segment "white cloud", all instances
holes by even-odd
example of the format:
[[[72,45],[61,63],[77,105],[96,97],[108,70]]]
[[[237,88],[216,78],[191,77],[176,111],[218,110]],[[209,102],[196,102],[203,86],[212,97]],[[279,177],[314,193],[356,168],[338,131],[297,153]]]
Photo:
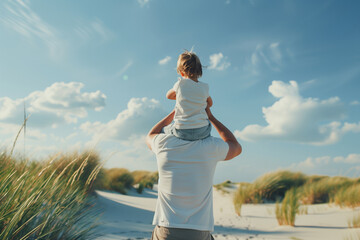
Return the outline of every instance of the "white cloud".
[[[356,133],[360,132],[360,121],[359,123],[355,124],[357,123],[344,123],[344,126],[342,128],[342,132],[346,133],[347,132],[352,132]]]
[[[93,92],[86,92],[82,93],[81,90],[84,86],[84,84],[77,82],[63,83],[65,82],[57,82],[47,88],[43,91],[37,91],[33,92],[23,99],[19,99],[13,100],[7,97],[0,98],[0,122],[16,124],[22,124],[23,118],[23,107],[25,101],[27,112],[31,115],[28,121],[29,126],[36,127],[40,127],[55,126],[61,123],[76,123],[78,118],[83,118],[87,116],[87,109],[93,109],[99,112],[105,105],[106,96],[99,91]]]
[[[56,59],[60,57],[64,51],[63,52],[64,45],[59,39],[57,35],[56,30],[43,20],[32,10],[28,1],[24,1],[20,0],[14,1],[9,0],[3,3],[5,11],[0,11],[0,20],[3,24],[17,32],[27,38],[37,38],[44,42],[49,50],[51,56]]]
[[[17,135],[19,131],[21,126],[15,124],[9,123],[4,123],[0,122],[0,132],[2,137],[7,136],[12,136],[7,140],[10,140],[6,142],[9,144],[6,145],[10,145],[9,143],[14,141],[16,136]],[[26,136],[28,139],[37,140],[46,140],[47,137],[48,136],[37,129],[26,128]],[[21,137],[23,134],[23,130],[21,133]]]
[[[76,34],[86,41],[95,40],[99,40],[106,41],[112,38],[113,37],[113,33],[105,26],[101,20],[97,19],[96,19],[89,24],[83,24],[76,27],[75,30]]]
[[[335,163],[336,162],[339,163],[343,162],[341,163],[346,163],[353,164],[360,163],[360,154],[349,154],[349,155],[345,157],[341,156],[338,156],[333,159]]]
[[[341,156],[335,157],[326,156],[316,157],[308,157],[305,161],[297,163],[293,163],[292,165],[287,168],[294,171],[301,171],[307,174],[311,174],[333,176],[344,176],[353,177],[359,175],[360,167],[358,166],[360,162],[360,154],[350,154],[345,157]]]
[[[171,59],[171,57],[170,56],[166,56],[166,57],[158,61],[160,62],[157,62],[161,65],[164,65],[168,63]]]
[[[249,125],[240,131],[236,130],[235,135],[239,138],[249,141],[255,141],[263,139],[272,139],[285,140],[316,145],[322,145],[331,144],[337,142],[342,135],[347,132],[355,132],[360,131],[360,124],[346,123],[343,125],[338,121],[345,117],[345,108],[338,97],[333,97],[326,100],[321,100],[314,98],[303,98],[299,93],[299,89],[296,81],[290,81],[288,84],[281,81],[273,81],[269,88],[269,92],[278,99],[271,107],[263,107],[262,109],[267,125],[263,126],[255,124]]]
[[[360,154],[352,154],[348,154],[348,156],[341,156],[333,157],[327,156],[313,157],[309,157],[304,161],[297,163],[292,164],[288,169],[299,171],[303,171],[309,173],[315,174],[332,175],[338,175],[351,176],[354,172],[357,176],[360,169],[358,165],[360,162]]]
[[[228,63],[226,56],[225,58],[221,52],[219,53],[217,53],[210,55],[210,64],[209,69],[219,70],[220,71],[224,70],[230,66],[231,65],[229,61]]]
[[[79,127],[87,134],[92,136],[92,140],[84,145],[91,147],[95,145],[100,145],[106,149],[105,155],[108,155],[106,167],[116,167],[120,165],[131,170],[141,169],[153,171],[156,170],[156,161],[154,155],[147,147],[145,141],[146,135],[151,128],[167,114],[158,101],[154,99],[144,98],[131,98],[128,103],[126,108],[119,113],[116,118],[106,123],[96,122],[86,122]]]
[[[106,164],[105,167],[116,167],[120,166],[126,168],[130,170],[140,170],[138,169],[153,171],[157,170],[156,160],[155,156],[148,148],[145,141],[146,137],[144,134],[140,136],[134,136],[125,141],[121,141],[120,145],[116,147],[116,151],[112,151],[108,150],[109,153],[106,155],[111,155]]]
[[[264,45],[258,44],[248,60],[248,63],[244,66],[245,70],[249,71],[250,73],[254,75],[258,75],[263,71],[267,69],[269,69],[272,71],[280,71],[283,64],[284,59],[284,55],[285,55],[282,50],[279,42],[275,42],[267,45]]]
[[[360,105],[360,102],[356,100],[350,103],[352,105]]]
[[[311,169],[319,166],[320,165],[326,165],[330,163],[331,159],[331,157],[329,156],[321,156],[323,157],[319,157],[315,158],[309,157],[304,161],[293,165],[292,168],[297,169]]]
[[[150,0],[137,0],[137,2],[141,5],[139,6],[143,7],[149,4]]]
[[[131,98],[128,103],[127,108],[119,113],[115,119],[110,121],[106,123],[96,122],[87,122],[81,125],[81,129],[85,132],[89,134],[93,135],[93,140],[94,142],[110,140],[118,140],[123,141],[135,136],[141,136],[146,134],[155,123],[159,121],[161,117],[165,116],[166,112],[162,108],[158,100],[153,99],[143,98]]]

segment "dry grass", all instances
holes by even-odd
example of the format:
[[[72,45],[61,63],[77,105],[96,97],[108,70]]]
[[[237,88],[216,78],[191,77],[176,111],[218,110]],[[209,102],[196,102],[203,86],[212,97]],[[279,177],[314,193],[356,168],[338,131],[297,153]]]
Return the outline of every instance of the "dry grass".
[[[250,197],[252,194],[252,187],[250,184],[242,183],[241,183],[235,193],[233,200],[234,205],[236,214],[239,216],[241,216],[241,209],[242,205],[249,202],[250,201]]]
[[[50,157],[47,162],[23,161],[11,157],[4,152],[0,156],[0,239],[90,239],[93,235],[92,229],[96,223],[95,218],[96,214],[92,210],[93,203],[89,199],[88,194],[92,191],[92,187],[97,175],[101,168],[100,160],[96,154],[90,152],[86,152],[81,154],[64,155]],[[91,161],[96,164],[91,165]]]
[[[303,186],[300,191],[301,191],[301,201],[305,204],[311,204],[322,203],[333,202],[336,193],[342,188],[346,188],[352,184],[352,180],[348,178],[342,177],[323,177],[315,181],[309,181],[305,184]]]
[[[338,205],[342,207],[349,207],[354,208],[360,206],[360,185],[359,183],[355,183],[351,185],[350,186],[341,188],[341,189],[334,194],[334,198],[333,202]]]
[[[307,176],[301,173],[294,173],[287,171],[276,171],[278,172],[268,173],[255,180],[253,183],[248,183],[245,188],[243,183],[239,188],[236,199],[234,199],[234,204],[240,206],[244,203],[257,203],[281,201],[285,197],[285,192],[292,188],[297,188],[299,195],[300,201],[304,204],[334,203],[340,206],[352,207],[352,208],[360,206],[360,179],[354,179],[343,177],[313,176]]]
[[[284,198],[285,194],[289,189],[294,187],[298,187],[304,184],[306,180],[306,176],[303,173],[297,172],[296,173],[288,171],[278,171],[276,172],[268,173],[259,178],[254,181],[253,185],[254,193],[253,197],[254,202],[272,201],[276,201],[280,199]]]
[[[348,219],[348,227],[351,228],[360,228],[360,212],[357,212],[353,214],[352,218]]]
[[[122,194],[127,194],[127,191],[137,185],[138,194],[143,192],[144,188],[148,188],[152,189],[154,184],[158,181],[158,172],[141,171],[137,171],[131,172],[124,168],[112,168],[110,169],[103,169],[100,173],[100,179],[97,185],[99,189],[103,189],[110,190],[118,192]]]
[[[299,206],[300,206],[298,197],[298,193],[294,187],[286,192],[285,196],[281,204],[277,203],[275,213],[276,211],[276,217],[278,221],[279,225],[287,225],[294,226],[295,224],[295,220],[296,214],[299,210]]]

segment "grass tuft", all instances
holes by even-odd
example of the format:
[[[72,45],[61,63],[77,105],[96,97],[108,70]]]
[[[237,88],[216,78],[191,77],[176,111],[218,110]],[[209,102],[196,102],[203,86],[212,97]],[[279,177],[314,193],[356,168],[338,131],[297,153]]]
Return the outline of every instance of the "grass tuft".
[[[281,204],[277,203],[275,213],[276,211],[276,217],[278,221],[279,225],[287,225],[294,226],[295,224],[295,218],[300,206],[299,201],[298,194],[296,188],[292,188],[286,192],[285,196]]]
[[[50,157],[48,161],[44,162],[30,161],[21,161],[3,152],[0,155],[0,239],[90,239],[95,233],[91,231],[96,224],[95,218],[97,213],[93,209],[94,203],[90,200],[89,195],[92,191],[98,170],[101,166],[100,160],[98,155],[92,152],[86,152],[79,154],[65,154],[54,157]]]
[[[351,228],[360,228],[360,212],[356,212],[358,213],[354,213],[352,217],[353,218],[348,219],[348,227]]]

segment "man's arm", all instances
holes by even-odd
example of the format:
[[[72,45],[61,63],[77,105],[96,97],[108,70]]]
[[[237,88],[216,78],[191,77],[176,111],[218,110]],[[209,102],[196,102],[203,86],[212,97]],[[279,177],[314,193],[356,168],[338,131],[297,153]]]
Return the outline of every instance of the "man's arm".
[[[173,118],[174,118],[175,110],[173,110],[170,114],[160,121],[151,129],[147,135],[146,139],[146,143],[150,150],[151,150],[151,143],[154,137],[160,133],[163,128],[164,127],[168,125],[172,122]]]
[[[166,96],[168,99],[172,100],[176,100],[176,93],[174,89],[170,89],[167,93]]]
[[[207,99],[207,105],[208,107],[212,107],[213,103],[213,101],[211,97],[209,96]]]
[[[207,107],[206,110],[208,117],[210,121],[218,132],[221,138],[229,145],[229,149],[226,157],[225,160],[229,160],[232,159],[241,154],[242,150],[242,148],[238,141],[236,139],[232,132],[213,116],[211,112],[209,107]]]

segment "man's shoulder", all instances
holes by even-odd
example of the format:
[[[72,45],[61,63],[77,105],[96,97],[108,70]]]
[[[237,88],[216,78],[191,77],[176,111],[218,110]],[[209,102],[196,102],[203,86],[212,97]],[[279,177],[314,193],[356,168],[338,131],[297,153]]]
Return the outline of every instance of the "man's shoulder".
[[[157,147],[161,147],[166,145],[167,149],[169,147],[178,147],[182,146],[183,147],[190,147],[188,148],[195,147],[200,147],[200,145],[203,147],[207,146],[211,147],[215,145],[228,145],[220,138],[211,136],[201,140],[191,141],[183,140],[173,135],[169,134],[158,134],[153,140]]]
[[[153,145],[153,150],[155,154],[157,154],[164,151],[173,154],[171,155],[187,152],[199,157],[200,158],[212,159],[216,161],[224,160],[226,156],[229,149],[228,144],[221,139],[216,137],[211,136],[202,140],[190,141],[183,140],[178,138],[173,135],[165,134],[159,134],[154,138]]]

